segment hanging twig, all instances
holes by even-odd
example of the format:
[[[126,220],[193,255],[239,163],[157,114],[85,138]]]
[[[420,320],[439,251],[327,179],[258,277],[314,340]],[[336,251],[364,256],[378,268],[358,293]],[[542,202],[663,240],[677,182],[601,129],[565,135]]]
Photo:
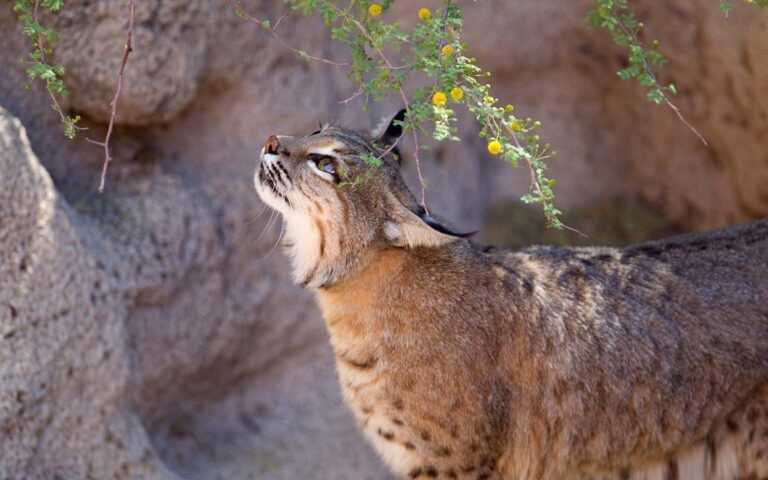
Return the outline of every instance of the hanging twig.
[[[666,93],[659,87],[659,92],[664,102],[677,116],[680,121],[693,133],[694,133],[703,144],[708,147],[709,143],[703,135],[686,119],[678,107],[671,101]],[[639,45],[640,42],[636,34],[627,27],[622,21],[618,21],[617,25],[627,37],[631,38],[634,43]],[[652,68],[647,59],[643,59],[642,64],[645,72],[653,82],[654,85],[660,85]]]
[[[124,47],[123,55],[118,75],[117,85],[114,96],[111,102],[111,113],[106,135],[104,141],[97,141],[90,139],[86,139],[92,143],[103,147],[105,155],[101,175],[99,187],[98,189],[99,193],[103,193],[105,186],[107,172],[109,164],[112,160],[110,149],[110,140],[114,125],[117,113],[117,105],[121,94],[125,70],[129,55],[133,51],[132,42],[135,12],[135,0],[129,0],[129,23],[128,27],[127,40]]]
[[[319,62],[339,67],[346,67],[350,66],[348,63],[335,61],[321,57],[312,55],[303,50],[295,48],[283,40],[277,33],[277,29],[282,21],[288,14],[284,14],[272,25],[268,20],[261,20],[248,13],[238,0],[224,0],[229,4],[234,7],[235,14],[240,17],[257,24],[261,28],[269,33],[275,41],[285,48],[295,53],[300,57]]]

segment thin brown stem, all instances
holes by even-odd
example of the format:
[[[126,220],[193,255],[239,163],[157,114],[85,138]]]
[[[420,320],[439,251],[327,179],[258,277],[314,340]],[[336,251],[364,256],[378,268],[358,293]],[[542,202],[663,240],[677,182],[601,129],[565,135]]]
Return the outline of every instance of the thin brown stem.
[[[400,136],[390,145],[382,152],[377,156],[377,160],[381,160],[382,159],[391,152],[397,147],[402,137],[403,136]]]
[[[362,84],[353,94],[345,99],[339,101],[340,104],[346,104],[352,101],[356,98],[362,95],[364,92],[364,90],[362,86]]]
[[[421,205],[428,215],[429,212],[426,202],[426,185],[421,168],[421,160],[419,154],[420,149],[419,142],[418,133],[415,127],[411,128],[414,145],[414,159],[417,171],[417,174],[421,188]],[[357,28],[374,49],[379,57],[384,63],[388,69],[393,70],[397,69],[383,52],[380,47],[377,46],[364,26],[355,18],[334,6],[333,8],[340,14],[346,16]],[[402,85],[399,85],[398,89],[406,111],[410,111],[410,102],[406,93]]]
[[[542,188],[530,156],[525,156],[524,158],[530,174],[531,188],[540,198],[544,197]],[[506,122],[502,122],[503,127],[512,139],[516,147],[521,150],[525,150],[522,145],[514,129],[509,126]],[[571,231],[580,235],[583,237],[588,238],[588,236],[579,230],[561,222],[560,225],[567,230]],[[490,116],[490,120],[493,124],[497,133],[500,134],[500,126],[496,119]],[[548,157],[544,156],[537,158],[543,159]],[[479,99],[473,99],[476,101]]]
[[[688,129],[694,133],[705,146],[710,146],[705,138],[683,115],[679,108],[672,102],[661,88],[651,66],[649,64],[647,60],[643,60],[643,67],[645,71],[650,77],[659,90],[666,105],[676,114],[679,119]],[[621,20],[618,24],[624,34],[628,36],[637,44],[641,43],[635,34],[636,33],[627,28]]]
[[[687,120],[683,115],[677,106],[669,100],[665,93],[664,98],[665,102],[670,109],[672,109],[682,123],[690,130],[694,133],[705,146],[709,146],[708,142],[702,134],[691,124]]]
[[[421,168],[421,164],[419,154],[419,150],[420,148],[418,135],[416,129],[412,127],[412,137],[414,144],[414,149],[415,151],[414,156],[417,173],[421,188],[421,204],[424,209],[426,214],[429,214],[429,210],[426,201],[426,183],[423,176]]]
[[[110,149],[110,141],[114,126],[117,113],[117,106],[122,90],[125,70],[129,56],[133,50],[132,42],[134,25],[135,11],[135,0],[129,0],[129,20],[127,37],[118,74],[117,85],[114,96],[111,102],[111,113],[106,135],[104,141],[100,142],[89,139],[86,139],[90,142],[103,147],[105,155],[98,190],[99,193],[103,193],[105,187],[106,177],[109,165],[112,160]]]
[[[274,25],[270,25],[250,14],[246,11],[239,0],[226,0],[224,1],[234,7],[235,14],[247,20],[256,24],[261,28],[268,32],[272,38],[285,48],[291,51],[301,57],[311,60],[339,67],[349,67],[349,63],[335,61],[325,58],[309,54],[305,51],[294,47],[287,43],[278,35],[276,31],[280,24],[288,15],[287,13],[283,15],[276,21]]]

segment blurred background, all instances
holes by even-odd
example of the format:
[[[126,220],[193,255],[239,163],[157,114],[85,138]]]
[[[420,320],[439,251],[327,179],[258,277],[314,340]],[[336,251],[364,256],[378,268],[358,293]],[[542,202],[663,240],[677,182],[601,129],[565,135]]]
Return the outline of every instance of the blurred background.
[[[82,115],[85,130],[73,141],[66,140],[44,90],[36,84],[29,91],[21,59],[30,48],[9,2],[0,5],[0,429],[0,479],[389,479],[389,475],[360,435],[341,400],[324,326],[310,293],[291,284],[289,262],[276,247],[280,227],[254,193],[252,175],[262,143],[271,134],[304,134],[324,120],[367,129],[400,108],[395,98],[364,110],[360,101],[338,103],[355,91],[341,70],[298,58],[223,2],[199,0],[144,0],[137,2],[134,51],[129,60],[112,143],[114,158],[103,195],[96,192],[104,152],[85,138],[103,139],[129,21],[126,0],[67,0],[60,15],[44,19],[61,34],[53,58],[66,68],[66,110]],[[593,3],[587,0],[465,0],[466,40],[481,65],[493,72],[494,95],[544,124],[542,134],[559,154],[550,164],[564,221],[587,234],[587,238],[545,229],[541,211],[517,201],[528,189],[528,173],[488,156],[468,115],[459,120],[465,141],[437,144],[423,155],[429,206],[464,231],[479,230],[478,240],[515,247],[539,243],[620,245],[681,232],[714,228],[768,216],[768,16],[738,4],[726,20],[711,0],[633,0],[650,39],[658,38],[670,63],[660,72],[661,83],[675,82],[680,93],[672,99],[711,144],[707,149],[668,108],[647,103],[640,85],[619,80],[615,72],[625,64],[625,55],[605,32],[587,28],[584,18]],[[281,22],[279,33],[288,44],[340,61],[349,53],[332,41],[319,19],[291,15]],[[251,0],[242,4],[253,16],[275,20],[285,11],[282,3]],[[418,7],[440,4],[398,1],[385,17],[413,25]],[[411,187],[417,188],[413,162],[405,160]]]

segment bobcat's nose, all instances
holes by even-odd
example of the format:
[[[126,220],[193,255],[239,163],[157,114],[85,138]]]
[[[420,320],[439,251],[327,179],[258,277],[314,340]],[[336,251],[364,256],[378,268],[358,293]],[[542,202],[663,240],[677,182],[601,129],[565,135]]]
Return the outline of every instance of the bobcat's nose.
[[[267,140],[264,146],[265,152],[267,154],[277,155],[280,147],[280,143],[278,137],[272,134]]]

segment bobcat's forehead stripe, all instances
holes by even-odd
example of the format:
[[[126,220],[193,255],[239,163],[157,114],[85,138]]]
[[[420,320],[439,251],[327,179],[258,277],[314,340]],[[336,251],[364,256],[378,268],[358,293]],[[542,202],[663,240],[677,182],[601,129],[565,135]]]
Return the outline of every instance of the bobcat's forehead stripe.
[[[334,139],[330,141],[320,145],[314,146],[310,146],[308,149],[308,153],[311,154],[331,156],[339,150],[346,147],[346,145]]]
[[[372,147],[363,137],[345,132],[335,132],[327,134],[343,144],[339,147],[341,148],[355,147],[361,150],[366,151],[372,150]]]

